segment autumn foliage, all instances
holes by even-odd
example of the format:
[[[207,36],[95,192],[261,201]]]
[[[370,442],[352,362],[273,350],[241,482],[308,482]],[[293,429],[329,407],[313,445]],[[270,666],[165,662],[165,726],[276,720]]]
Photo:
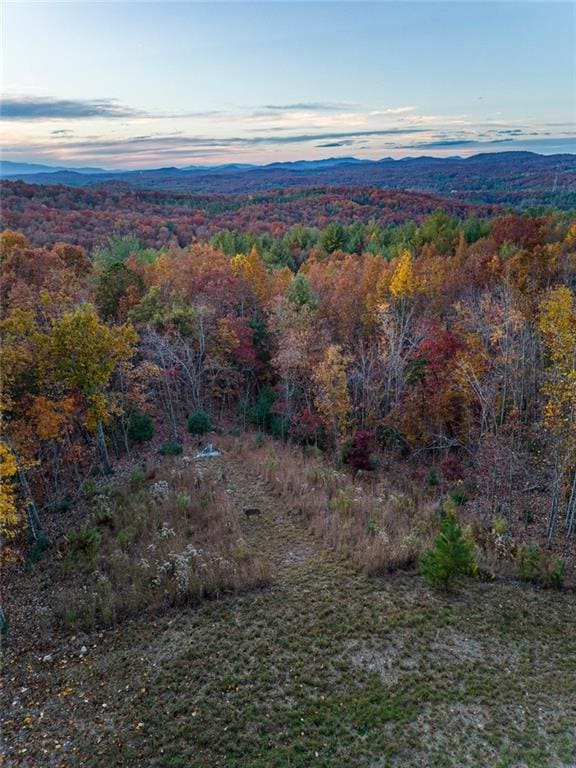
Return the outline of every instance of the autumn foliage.
[[[79,204],[93,206],[95,222],[112,192],[83,190],[73,205],[66,193],[41,226],[53,228],[46,238],[16,214],[15,200],[6,221],[26,224],[23,234],[6,227],[0,238],[3,417],[7,442],[1,444],[6,489],[1,508],[2,537],[12,536],[22,519],[22,481],[40,508],[54,508],[65,495],[78,493],[89,475],[110,471],[116,462],[140,446],[134,431],[134,414],[141,414],[149,429],[169,442],[183,439],[189,415],[204,412],[212,425],[221,420],[271,431],[274,435],[335,452],[346,443],[344,461],[354,469],[370,470],[374,450],[386,451],[434,471],[444,485],[474,476],[492,447],[517,486],[529,485],[535,456],[541,456],[538,484],[546,489],[550,537],[576,529],[575,227],[571,214],[475,218],[462,208],[460,220],[441,210],[395,225],[354,217],[352,205],[342,219],[318,215],[320,194],[291,195],[292,204],[314,199],[314,226],[260,219],[251,230],[239,218],[229,230],[202,229],[199,211],[186,209],[194,228],[166,227],[166,234],[151,236],[140,227],[153,226],[153,215],[124,236],[96,227],[80,246],[66,222]],[[114,193],[141,196],[148,207],[161,204],[159,193]],[[384,192],[364,190],[361,203],[375,206]],[[27,184],[10,187],[16,199],[28,195]],[[52,191],[30,191],[29,204]],[[54,232],[66,234],[67,243],[55,242]]]

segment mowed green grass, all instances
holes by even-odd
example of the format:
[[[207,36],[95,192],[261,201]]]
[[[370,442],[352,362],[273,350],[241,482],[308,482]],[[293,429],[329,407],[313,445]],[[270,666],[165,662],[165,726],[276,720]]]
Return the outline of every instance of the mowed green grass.
[[[65,764],[95,766],[358,766],[567,766],[576,763],[576,608],[573,595],[545,593],[517,586],[470,585],[459,595],[447,600],[431,593],[417,577],[395,576],[380,580],[364,579],[324,568],[324,577],[312,581],[303,573],[289,585],[239,597],[231,597],[167,616],[157,622],[133,622],[97,638],[83,660],[59,670],[51,690],[63,692],[57,703],[60,733],[53,732],[55,742],[71,741]],[[53,751],[41,765],[59,764]]]
[[[156,766],[164,768],[354,768],[411,767],[544,768],[576,766],[576,594],[540,591],[520,584],[488,584],[470,581],[449,597],[432,591],[418,575],[398,574],[373,579],[357,573],[318,547],[302,526],[264,499],[265,491],[256,487],[249,500],[263,509],[262,517],[243,522],[248,541],[268,554],[273,565],[273,584],[264,590],[213,600],[154,619],[144,617],[92,636],[69,637],[65,650],[48,665],[37,658],[19,659],[30,666],[30,721],[20,725],[8,764],[48,766]],[[83,655],[76,651],[82,643],[88,647]]]

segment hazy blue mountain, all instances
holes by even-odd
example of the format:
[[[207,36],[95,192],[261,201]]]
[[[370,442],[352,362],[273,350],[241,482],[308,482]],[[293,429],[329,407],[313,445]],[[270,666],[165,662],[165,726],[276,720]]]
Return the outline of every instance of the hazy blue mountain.
[[[16,162],[7,160],[0,160],[0,176],[4,177],[15,176],[25,176],[40,173],[50,173],[64,171],[71,171],[77,173],[88,174],[111,173],[103,168],[93,167],[70,168],[63,166],[52,166],[40,164],[20,162]]]
[[[522,151],[477,154],[466,158],[456,157],[443,158],[426,156],[398,159],[386,158],[376,161],[348,157],[311,161],[298,161],[255,166],[234,163],[208,167],[196,166],[155,168],[135,171],[91,172],[87,169],[59,169],[55,166],[41,172],[33,170],[42,166],[4,162],[2,175],[9,180],[21,179],[33,184],[62,184],[78,187],[107,184],[122,184],[130,188],[167,190],[200,194],[223,194],[264,193],[271,190],[312,187],[331,187],[354,186],[401,189],[430,192],[476,203],[504,203],[522,208],[552,205],[566,209],[576,208],[576,154],[543,155]],[[25,169],[16,172],[19,165]]]

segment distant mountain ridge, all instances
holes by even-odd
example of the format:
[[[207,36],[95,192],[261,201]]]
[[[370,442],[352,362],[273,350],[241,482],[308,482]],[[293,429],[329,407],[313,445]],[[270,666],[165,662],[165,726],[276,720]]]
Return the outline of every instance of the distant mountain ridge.
[[[520,208],[552,205],[567,209],[576,208],[576,154],[542,155],[525,150],[478,154],[466,158],[456,157],[442,158],[425,156],[396,159],[365,160],[349,157],[271,163],[267,165],[231,164],[208,166],[167,167],[127,171],[107,171],[99,169],[44,167],[32,164],[19,164],[4,160],[0,168],[3,178],[11,181],[24,180],[32,184],[60,184],[76,187],[90,187],[96,185],[124,185],[128,188],[158,190],[199,194],[259,194],[278,189],[349,186],[400,189],[434,193],[468,202],[494,204],[504,203]]]
[[[96,167],[90,167],[72,168],[65,166],[52,166],[34,163],[17,162],[6,160],[0,160],[0,177],[7,177],[26,176],[41,173],[68,172],[70,171],[78,173],[89,174],[112,173],[111,171]]]
[[[350,163],[357,164],[369,164],[383,161],[367,160],[350,157],[333,157],[319,160],[302,160],[270,163],[264,165],[244,163],[229,163],[217,165],[191,165],[180,167],[175,166],[145,169],[138,169],[133,171],[120,169],[109,170],[97,167],[84,167],[54,166],[35,163],[17,162],[6,160],[0,161],[0,177],[11,178],[23,177],[40,173],[71,173],[88,175],[93,174],[119,175],[130,174],[179,172],[214,173],[239,172],[261,168],[275,169],[310,170]],[[384,158],[388,160],[393,158]]]
[[[231,163],[216,165],[191,165],[180,167],[174,166],[134,170],[116,169],[111,170],[98,167],[85,167],[55,166],[33,163],[0,160],[0,176],[13,179],[17,177],[41,174],[70,173],[87,175],[100,174],[111,176],[125,176],[133,174],[190,173],[215,173],[238,172],[258,170],[281,170],[306,171],[329,168],[342,165],[369,166],[384,164],[434,162],[441,163],[457,161],[462,162],[488,162],[509,161],[512,157],[517,160],[531,158],[576,157],[576,155],[542,155],[527,151],[505,151],[494,153],[482,153],[463,158],[457,155],[444,158],[429,156],[407,157],[399,158],[385,157],[377,160],[356,158],[352,156],[342,157],[333,157],[315,160],[279,161],[267,164]]]

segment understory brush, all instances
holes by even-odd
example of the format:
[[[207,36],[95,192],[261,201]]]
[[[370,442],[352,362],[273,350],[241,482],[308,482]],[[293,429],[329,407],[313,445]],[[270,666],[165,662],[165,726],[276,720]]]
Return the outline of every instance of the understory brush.
[[[268,577],[268,566],[264,560],[250,551],[242,537],[236,509],[219,482],[206,468],[186,456],[164,458],[157,468],[152,482],[146,483],[142,473],[135,470],[127,483],[117,485],[91,499],[87,520],[80,528],[70,531],[60,545],[61,562],[57,570],[52,605],[55,617],[71,629],[89,629],[95,626],[114,623],[129,615],[158,611],[171,605],[197,601],[204,597],[266,584]]]
[[[275,493],[293,513],[301,515],[321,543],[371,574],[416,568],[424,555],[431,551],[446,516],[455,515],[461,521],[464,540],[475,562],[474,573],[484,579],[509,578],[527,581],[546,588],[562,588],[570,579],[565,560],[542,547],[537,547],[514,537],[504,518],[498,517],[488,520],[473,514],[474,507],[465,505],[474,490],[459,479],[442,489],[425,477],[421,483],[409,474],[389,468],[354,472],[344,470],[319,451],[257,436],[253,440],[245,436],[228,438],[227,450],[263,475]]]
[[[392,481],[389,477],[370,472],[359,471],[353,474],[334,467],[319,452],[275,441],[256,441],[250,446],[243,440],[230,440],[229,449],[255,469],[263,474],[270,485],[292,511],[303,516],[313,533],[325,546],[348,558],[357,566],[369,573],[376,573],[414,567],[422,554],[433,540],[438,522],[434,506],[419,487],[402,477]]]

